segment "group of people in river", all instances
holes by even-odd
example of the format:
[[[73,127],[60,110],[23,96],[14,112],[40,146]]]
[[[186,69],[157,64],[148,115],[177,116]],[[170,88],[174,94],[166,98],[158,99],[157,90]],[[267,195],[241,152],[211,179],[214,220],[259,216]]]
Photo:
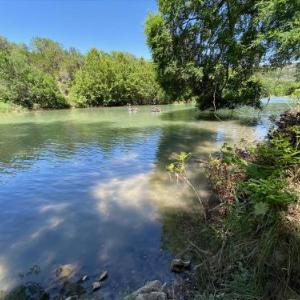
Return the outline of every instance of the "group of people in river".
[[[136,107],[131,106],[131,104],[127,104],[129,114],[130,113],[134,113],[138,112],[138,108]],[[161,112],[161,108],[155,105],[151,107],[151,112],[155,112],[159,113]]]

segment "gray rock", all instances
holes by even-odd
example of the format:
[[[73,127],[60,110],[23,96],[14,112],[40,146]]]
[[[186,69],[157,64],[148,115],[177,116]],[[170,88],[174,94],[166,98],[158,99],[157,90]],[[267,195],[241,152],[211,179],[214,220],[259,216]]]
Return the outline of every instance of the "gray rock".
[[[167,300],[167,295],[163,292],[150,292],[152,293],[140,294],[134,299],[137,300]]]
[[[139,294],[144,294],[154,292],[160,291],[163,285],[162,284],[159,280],[155,280],[147,283],[142,287],[133,293],[134,294],[137,296]]]
[[[96,281],[97,282],[93,282],[92,285],[92,291],[94,292],[100,289],[102,286],[100,282]]]
[[[165,287],[164,286],[160,281],[156,280],[149,282],[148,283],[125,298],[125,300],[134,300],[132,299],[139,300],[161,300],[168,299],[165,297],[167,297],[165,293],[161,290]],[[166,298],[161,298],[164,297]]]
[[[173,259],[171,263],[171,271],[174,272],[178,273],[183,272],[189,269],[190,269],[191,262],[189,261],[184,261],[181,259]]]

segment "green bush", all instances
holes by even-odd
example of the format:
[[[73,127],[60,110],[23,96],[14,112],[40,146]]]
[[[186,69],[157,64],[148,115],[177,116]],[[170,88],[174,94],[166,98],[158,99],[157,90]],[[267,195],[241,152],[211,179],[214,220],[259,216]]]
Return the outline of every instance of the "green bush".
[[[106,105],[104,106],[124,105],[128,103],[135,104],[150,104],[163,102],[163,95],[157,82],[155,76],[154,68],[153,64],[142,59],[138,59],[129,54],[118,52],[114,52],[110,54],[99,51],[93,48],[85,57],[83,67],[77,72],[74,83],[71,89],[71,93],[70,97],[73,105],[82,107],[89,106]]]
[[[26,55],[18,49],[14,49],[11,53],[4,50],[0,50],[0,99],[5,102],[9,102],[29,108],[61,108],[69,106],[60,92],[54,79],[51,75],[46,74],[29,64]]]

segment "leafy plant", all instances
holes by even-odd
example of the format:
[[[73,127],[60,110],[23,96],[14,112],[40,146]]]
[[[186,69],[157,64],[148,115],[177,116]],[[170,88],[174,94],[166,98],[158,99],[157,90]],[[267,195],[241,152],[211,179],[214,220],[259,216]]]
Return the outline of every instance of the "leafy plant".
[[[191,182],[188,178],[186,171],[186,163],[191,156],[191,153],[181,152],[178,154],[176,154],[175,159],[173,162],[166,166],[167,171],[169,172],[170,176],[174,175],[178,184],[180,180],[186,183],[192,190],[196,196],[201,206],[204,217],[206,218],[206,208],[196,188]]]
[[[210,268],[210,272],[223,266],[218,279],[210,278],[213,282],[213,288],[208,289],[205,295],[219,295],[223,293],[222,299],[282,299],[299,298],[300,290],[297,282],[300,277],[299,234],[300,230],[299,215],[299,185],[300,181],[299,172],[299,133],[300,117],[299,110],[292,110],[282,114],[278,119],[274,119],[275,125],[274,129],[270,131],[266,140],[256,145],[242,149],[225,144],[217,157],[211,158],[208,164],[209,177],[220,199],[220,203],[226,210],[226,214],[211,215],[211,219],[217,218],[218,221],[214,223],[216,230],[228,232],[227,239],[223,238],[221,251],[222,255],[217,264],[213,259]],[[228,195],[235,197],[233,201],[228,201]],[[240,263],[242,268],[235,268]]]

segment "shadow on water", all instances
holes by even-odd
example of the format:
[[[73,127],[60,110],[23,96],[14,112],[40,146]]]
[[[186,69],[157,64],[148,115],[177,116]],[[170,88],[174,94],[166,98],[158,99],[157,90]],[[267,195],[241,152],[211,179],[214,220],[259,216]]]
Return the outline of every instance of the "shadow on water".
[[[163,120],[168,121],[180,121],[189,122],[202,121],[200,120],[207,121],[213,121],[220,122],[218,121],[239,120],[241,117],[237,110],[222,110],[215,113],[212,111],[198,111],[200,110],[196,108],[192,108],[190,109],[186,109],[175,111],[164,113],[161,117]]]
[[[174,159],[174,154],[182,151],[187,152],[194,153],[201,156],[205,154],[203,149],[199,150],[199,145],[202,145],[215,142],[217,133],[210,129],[195,127],[179,125],[170,125],[163,129],[162,132],[158,147],[157,156],[157,160],[160,165],[165,169],[165,164],[169,162]],[[210,149],[207,149],[207,155]]]
[[[180,121],[185,122],[208,121],[216,122],[225,121],[236,121],[242,125],[255,126],[261,122],[263,118],[267,118],[273,114],[277,115],[277,114],[286,110],[290,107],[286,104],[280,103],[275,103],[264,106],[263,110],[258,110],[253,108],[247,107],[242,107],[238,109],[232,110],[228,109],[224,109],[220,110],[216,113],[212,111],[200,111],[196,108],[192,108],[173,111],[165,113],[161,115],[161,119],[167,121]]]
[[[192,160],[187,162],[187,170],[189,178],[196,188],[203,202],[210,201],[214,196],[211,191],[205,170],[200,164],[195,163],[194,159],[207,159],[212,152],[216,150],[216,140],[218,135],[217,131],[204,128],[200,128],[187,126],[174,125],[166,127],[163,131],[159,143],[157,155],[158,162],[156,169],[151,178],[152,186],[155,190],[156,182],[163,183],[162,185],[164,190],[157,193],[168,203],[160,203],[160,214],[162,222],[162,226],[161,247],[176,256],[184,250],[189,247],[191,242],[197,240],[201,240],[201,243],[205,249],[211,244],[209,237],[213,237],[208,228],[203,223],[203,217],[198,200],[194,192],[183,182],[178,182],[167,175],[166,165],[174,160],[174,154],[181,151],[193,153]]]

